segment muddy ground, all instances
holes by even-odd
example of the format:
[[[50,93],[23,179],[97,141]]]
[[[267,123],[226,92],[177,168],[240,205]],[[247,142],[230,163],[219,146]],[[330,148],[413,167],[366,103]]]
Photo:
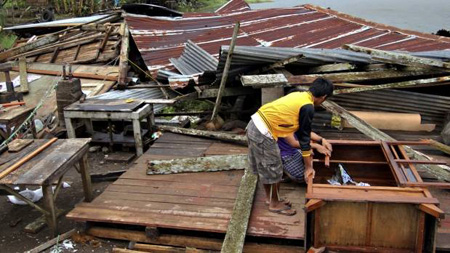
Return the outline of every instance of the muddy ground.
[[[53,238],[49,229],[47,226],[39,232],[35,234],[25,233],[23,228],[41,216],[40,212],[29,206],[15,205],[8,201],[6,196],[0,196],[0,252],[6,252],[10,253],[17,252],[24,252],[34,248],[44,243]],[[64,178],[65,182],[69,183],[72,187],[61,189],[56,202],[56,207],[68,211],[72,210],[76,204],[82,201],[84,197],[82,184],[80,174],[73,168],[68,172]],[[74,242],[74,249],[63,249],[63,252],[110,252],[115,245],[125,247],[125,242],[96,239],[85,242]],[[105,156],[101,151],[94,153],[89,153],[89,160],[91,167],[91,174],[96,174],[120,170],[129,168],[127,163],[117,163],[106,161]],[[75,227],[75,222],[67,219],[63,216],[58,218],[59,234],[67,232]],[[94,196],[98,196],[112,181],[104,182],[93,183]],[[36,203],[42,205],[42,200]],[[51,252],[49,250],[44,252]]]

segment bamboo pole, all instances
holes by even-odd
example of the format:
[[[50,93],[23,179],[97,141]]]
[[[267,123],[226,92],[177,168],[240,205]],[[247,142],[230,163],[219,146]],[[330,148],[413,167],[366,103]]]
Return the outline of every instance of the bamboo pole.
[[[47,142],[43,145],[31,153],[24,157],[16,163],[2,172],[0,174],[0,179],[4,178],[6,176],[17,169],[26,162],[28,161],[37,155],[48,147],[53,143],[57,141],[59,139],[57,138],[52,138],[51,140]]]

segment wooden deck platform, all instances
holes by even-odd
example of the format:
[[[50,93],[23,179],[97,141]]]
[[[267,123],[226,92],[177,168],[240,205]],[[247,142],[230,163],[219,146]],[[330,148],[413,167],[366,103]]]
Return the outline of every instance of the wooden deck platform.
[[[226,233],[228,223],[232,213],[234,203],[243,171],[210,172],[204,173],[190,173],[166,175],[146,175],[147,162],[156,159],[170,159],[174,158],[246,153],[246,148],[210,140],[165,133],[148,151],[137,160],[133,166],[91,203],[81,203],[66,216],[77,221],[100,222],[197,231],[222,233]],[[300,240],[304,238],[304,217],[303,210],[305,189],[296,184],[284,184],[281,190],[283,196],[287,196],[297,210],[297,214],[293,216],[285,216],[269,212],[265,203],[264,191],[261,184],[257,190],[248,230],[248,236],[275,238],[295,239]]]

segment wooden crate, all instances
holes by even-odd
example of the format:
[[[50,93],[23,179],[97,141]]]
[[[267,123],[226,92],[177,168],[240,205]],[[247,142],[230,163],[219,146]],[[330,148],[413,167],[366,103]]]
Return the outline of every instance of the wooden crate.
[[[374,141],[334,141],[334,150],[329,169],[324,166],[324,158],[320,156],[315,157],[314,167],[316,171],[316,178],[306,194],[307,203],[305,209],[307,217],[305,238],[307,247],[312,246],[318,247],[325,246],[329,249],[346,251],[363,252],[434,252],[437,219],[443,218],[443,211],[438,208],[439,201],[431,195],[427,189],[422,187],[401,187],[412,183],[419,185],[423,183],[414,166],[415,160],[408,163],[404,161],[409,159],[399,143],[390,143]],[[326,180],[332,176],[339,163],[342,163],[354,180],[369,183],[369,187],[353,186],[337,186],[326,184]]]

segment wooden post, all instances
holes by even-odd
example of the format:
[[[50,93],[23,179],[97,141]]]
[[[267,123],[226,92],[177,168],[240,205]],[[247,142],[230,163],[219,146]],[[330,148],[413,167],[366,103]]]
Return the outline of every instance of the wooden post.
[[[70,138],[76,138],[75,130],[73,124],[72,119],[67,117],[65,117],[65,122],[67,133],[67,137]]]
[[[49,227],[52,232],[53,236],[56,236],[58,233],[57,228],[56,213],[54,203],[54,199],[53,195],[52,186],[51,184],[47,184],[42,186],[43,190],[44,204],[46,208],[46,209],[49,213],[46,215],[47,221]]]
[[[122,89],[126,87],[127,83],[128,65],[128,61],[129,39],[129,32],[128,25],[125,23],[121,25],[120,29],[120,33],[122,37],[120,56],[119,65],[119,67],[118,88]]]
[[[132,121],[133,127],[133,131],[135,143],[137,157],[143,154],[143,145],[141,128],[140,121],[139,119],[133,119]]]
[[[247,168],[243,177],[242,178],[235,203],[232,214],[224,241],[222,247],[221,252],[226,253],[230,252],[237,253],[242,252],[244,247],[245,238],[247,230],[249,219],[251,213],[255,191],[256,189],[258,180],[257,175],[254,174]]]
[[[217,115],[220,108],[223,90],[224,90],[228,77],[228,73],[231,63],[231,59],[234,49],[240,26],[240,22],[238,20],[235,25],[230,45],[229,52],[228,52],[226,61],[221,80],[219,88],[219,92],[218,92],[216,101],[211,118],[211,121],[213,121]]]
[[[80,171],[82,179],[84,193],[86,202],[90,202],[93,200],[92,189],[89,164],[87,157],[87,153],[82,156],[82,157],[79,163],[80,167]]]
[[[19,70],[20,80],[21,92],[24,93],[28,93],[29,91],[28,81],[27,76],[27,67],[26,58],[22,57],[23,58],[19,58]]]

